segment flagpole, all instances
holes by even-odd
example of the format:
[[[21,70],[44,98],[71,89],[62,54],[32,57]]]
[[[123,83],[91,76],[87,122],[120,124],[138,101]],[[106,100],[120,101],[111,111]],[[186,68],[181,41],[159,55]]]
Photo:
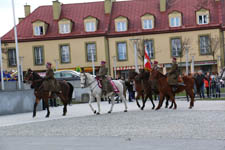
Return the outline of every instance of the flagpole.
[[[20,64],[19,61],[19,51],[18,44],[17,33],[16,24],[15,13],[14,0],[12,0],[12,5],[13,13],[14,27],[14,34],[15,38],[16,50],[16,57],[17,65],[18,79],[18,87],[20,91],[21,89],[21,74],[19,64]]]

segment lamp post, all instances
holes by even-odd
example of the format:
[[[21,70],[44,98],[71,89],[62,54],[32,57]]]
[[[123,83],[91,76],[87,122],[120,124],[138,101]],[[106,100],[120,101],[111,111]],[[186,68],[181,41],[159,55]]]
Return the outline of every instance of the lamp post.
[[[2,58],[2,50],[1,41],[1,37],[0,40],[0,62],[1,76],[1,89],[4,90],[4,82],[3,71]]]
[[[191,69],[191,73],[194,73],[194,55],[192,55],[192,60]]]
[[[19,57],[20,61],[20,66],[19,64],[20,69],[21,81],[23,84],[23,66],[22,68],[23,64],[23,61],[24,57],[22,56]],[[18,75],[19,75],[19,74],[18,73]]]
[[[114,68],[114,79],[116,79],[116,73],[117,75],[116,68],[116,56],[113,56],[113,60]]]
[[[185,46],[185,50],[186,60],[186,74],[187,76],[189,72],[188,65],[188,50],[189,50],[188,46]]]
[[[14,0],[12,0],[12,5],[13,13],[14,27],[14,34],[15,38],[16,50],[16,56],[17,64],[18,78],[18,87],[20,91],[21,87],[21,77],[20,72],[21,74],[19,64],[20,64],[19,61],[19,50],[18,46],[17,31],[16,26],[15,11],[14,4]]]
[[[94,53],[92,47],[91,49],[91,53],[92,67],[93,75],[95,75],[95,67],[94,60],[95,62],[94,57]]]
[[[58,59],[54,59],[56,66],[56,72],[58,69],[58,64],[59,60]]]
[[[134,51],[134,58],[135,66],[135,70],[138,74],[139,73],[138,64],[137,51],[137,44],[140,39],[131,39],[129,40],[133,43]]]

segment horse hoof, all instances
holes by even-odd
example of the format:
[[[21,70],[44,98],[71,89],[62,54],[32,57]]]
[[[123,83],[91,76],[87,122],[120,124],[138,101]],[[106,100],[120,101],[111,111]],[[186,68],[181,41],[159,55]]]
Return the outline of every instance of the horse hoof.
[[[98,113],[97,111],[96,115],[100,115],[99,111]]]
[[[46,118],[49,118],[49,115],[46,115]]]
[[[126,110],[124,110],[124,112],[129,112]]]
[[[189,109],[192,109],[192,107],[189,107]]]
[[[35,116],[37,115],[33,115],[33,118],[37,117]]]
[[[142,110],[144,110],[143,106],[141,109]]]
[[[156,109],[154,108],[156,107],[152,107],[152,110]]]
[[[155,109],[156,111],[160,109],[161,108],[157,108]]]
[[[111,112],[112,111],[108,111],[109,115]]]
[[[66,112],[65,114],[62,115],[65,116],[66,116]]]
[[[98,112],[95,110],[94,113],[95,114]]]

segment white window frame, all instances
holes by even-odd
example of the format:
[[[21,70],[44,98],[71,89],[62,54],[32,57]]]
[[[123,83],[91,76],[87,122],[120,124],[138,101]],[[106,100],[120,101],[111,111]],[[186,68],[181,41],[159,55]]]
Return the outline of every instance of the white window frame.
[[[126,61],[127,59],[127,43],[125,42],[118,42],[117,45],[117,57],[118,61]]]
[[[154,54],[155,56],[154,51],[154,44],[153,40],[148,40],[144,41],[144,47],[147,48],[148,55],[151,59],[154,58]],[[149,48],[149,46],[150,46],[150,47]]]
[[[152,19],[144,19],[143,22],[143,29],[153,29],[153,23]]]
[[[96,43],[87,43],[86,47],[87,55],[87,62],[91,62],[92,60],[92,51],[94,56],[94,61],[97,61],[96,47]]]
[[[34,61],[35,65],[43,65],[44,63],[44,54],[43,47],[41,46],[37,47],[34,47],[34,53],[35,61],[34,59],[35,63]]]
[[[61,59],[61,63],[70,63],[70,46],[68,45],[60,45],[60,51]]]
[[[65,34],[70,33],[70,24],[66,23],[68,24],[60,24],[60,32],[61,34]]]
[[[117,32],[120,32],[127,31],[127,22],[125,21],[119,21],[121,22],[116,22],[116,26]]]
[[[85,24],[86,32],[95,32],[96,30],[96,23],[94,22],[86,22]]]
[[[201,39],[199,39],[200,53],[201,55],[205,55],[210,54],[211,49],[209,48],[211,48],[210,45],[210,37],[207,35],[203,36],[198,37]],[[208,38],[208,41],[205,39]]]
[[[204,14],[202,15],[198,15],[198,24],[202,25],[203,24],[208,24],[209,22],[209,15],[208,14]],[[200,16],[201,18],[201,23],[200,20]]]
[[[181,57],[182,54],[181,53],[182,43],[181,38],[172,38],[171,41],[171,53],[172,57]],[[179,44],[178,42],[179,40]]]
[[[34,29],[35,33],[33,34],[37,36],[44,35],[44,27],[42,26],[35,26]],[[42,31],[41,33],[41,29],[42,27]]]
[[[181,19],[178,15],[177,17],[171,17],[170,20],[170,27],[177,27],[181,26]]]
[[[16,61],[16,49],[15,48],[10,48],[10,49],[8,49],[8,64],[9,64],[9,66],[16,66],[17,65],[17,61]],[[10,52],[13,52],[10,54]],[[12,54],[12,55],[11,55]]]

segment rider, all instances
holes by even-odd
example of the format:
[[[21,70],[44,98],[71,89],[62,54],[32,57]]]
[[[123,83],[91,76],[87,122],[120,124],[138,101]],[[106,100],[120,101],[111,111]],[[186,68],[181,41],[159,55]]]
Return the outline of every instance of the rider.
[[[159,61],[154,61],[153,65],[153,69],[159,71],[158,62]]]
[[[105,94],[110,93],[114,91],[114,90],[111,83],[110,82],[107,77],[108,69],[105,65],[106,63],[105,61],[101,61],[101,64],[98,75],[96,76],[99,77],[100,80],[102,85],[102,95],[107,95]]]
[[[178,84],[179,71],[178,70],[178,65],[176,61],[176,59],[177,58],[173,57],[172,62],[172,66],[169,72],[168,73],[168,84],[172,87],[172,91],[175,92],[177,88]]]
[[[53,65],[49,62],[47,62],[46,67],[47,68],[46,75],[44,78],[43,85],[42,83],[44,91],[49,91],[49,96],[53,95],[52,94],[52,93],[56,94],[54,93],[61,93],[62,91],[60,89],[59,83],[57,81],[54,77],[54,72],[51,66]],[[53,96],[55,96],[54,94]]]

